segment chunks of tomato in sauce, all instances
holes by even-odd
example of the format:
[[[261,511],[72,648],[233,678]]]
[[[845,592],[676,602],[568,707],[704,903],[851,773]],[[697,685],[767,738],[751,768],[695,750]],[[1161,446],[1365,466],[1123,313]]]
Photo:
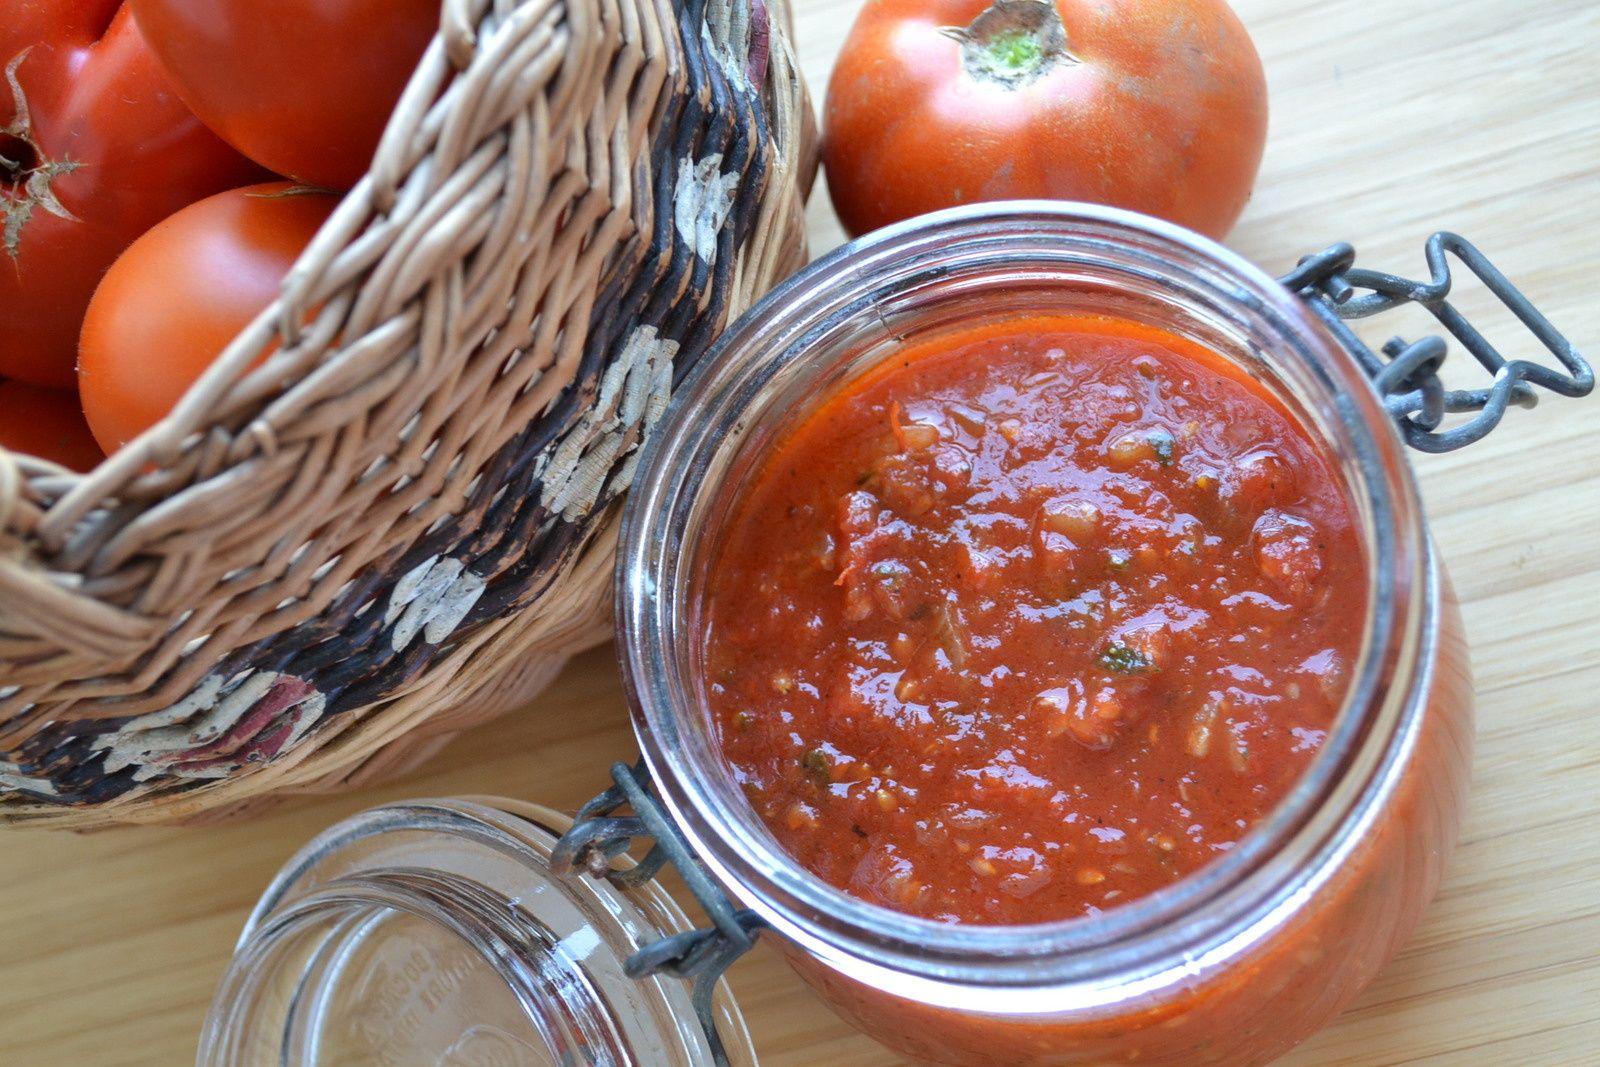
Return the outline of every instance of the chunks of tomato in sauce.
[[[1326,457],[1276,399],[1221,357],[1184,338],[1119,319],[1050,317],[1002,322],[916,345],[827,402],[775,448],[741,501],[712,570],[704,660],[710,703],[727,762],[757,812],[796,860],[832,884],[889,908],[951,922],[1021,924],[1092,914],[1168,885],[1229,849],[1286,794],[1317,750],[1339,705],[1366,611],[1366,571],[1352,510]]]

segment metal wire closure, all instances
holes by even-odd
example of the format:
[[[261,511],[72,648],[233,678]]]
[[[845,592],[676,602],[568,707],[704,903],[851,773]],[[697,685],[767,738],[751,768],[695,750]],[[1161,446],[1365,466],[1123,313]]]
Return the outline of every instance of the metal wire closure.
[[[668,863],[678,872],[713,925],[662,939],[640,949],[625,962],[625,971],[632,979],[662,974],[691,981],[691,999],[706,1035],[717,1067],[728,1067],[728,1058],[713,1015],[713,998],[717,984],[731,964],[752,948],[765,922],[752,911],[736,909],[699,861],[659,802],[652,779],[642,760],[633,767],[619,761],[610,768],[614,785],[579,809],[572,827],[552,850],[551,866],[559,874],[568,874],[578,867],[594,877],[603,877],[622,888],[635,888],[655,878]],[[638,838],[651,838],[652,846],[643,860],[629,869],[613,869],[611,860],[628,850]],[[633,816],[613,814],[624,806],[632,807]]]
[[[1371,270],[1354,269],[1355,249],[1341,242],[1303,260],[1279,281],[1302,298],[1341,343],[1365,368],[1408,444],[1424,453],[1448,452],[1476,442],[1496,428],[1509,405],[1531,408],[1538,402],[1534,385],[1568,397],[1582,397],[1594,390],[1594,372],[1572,345],[1476,247],[1454,233],[1440,232],[1429,237],[1425,253],[1432,280],[1421,282]],[[1488,389],[1446,391],[1437,373],[1449,350],[1443,337],[1431,336],[1409,343],[1396,336],[1385,344],[1380,358],[1344,322],[1375,315],[1412,302],[1428,310],[1494,377]],[[1539,363],[1506,360],[1447,300],[1453,282],[1447,256],[1454,254],[1562,365],[1566,373]],[[1445,414],[1479,412],[1474,418],[1448,430],[1439,429]]]

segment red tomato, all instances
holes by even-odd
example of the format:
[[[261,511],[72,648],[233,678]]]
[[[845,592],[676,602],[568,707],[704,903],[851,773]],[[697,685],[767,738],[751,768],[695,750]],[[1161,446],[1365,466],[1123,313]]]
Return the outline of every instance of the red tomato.
[[[0,375],[70,388],[82,315],[96,284],[113,259],[141,233],[182,206],[226,188],[259,179],[260,171],[207,130],[180,100],[144,42],[131,16],[115,0],[5,0],[0,25],[0,63],[9,73],[0,86]]]
[[[70,390],[53,389],[16,381],[0,381],[0,448],[48,460],[78,472],[87,472],[104,457],[85,421],[77,394]]]
[[[129,0],[154,49],[171,74],[185,100],[210,127],[245,154],[277,172],[332,189],[349,189],[365,174],[390,113],[439,24],[439,0]]]
[[[1156,215],[1217,238],[1226,234],[1243,210],[1259,167],[1267,126],[1267,95],[1260,61],[1243,26],[1223,0],[999,0],[991,7],[988,0],[872,0],[863,8],[832,75],[825,110],[824,157],[833,203],[846,228],[854,235],[922,213],[969,202],[1024,198],[1072,199],[1108,204]]]
[[[244,327],[277,297],[283,278],[339,199],[329,194],[302,190],[287,183],[272,183],[221,193],[183,209],[142,236],[113,264],[88,307],[80,345],[79,384],[85,414],[97,440],[109,454],[167,415],[182,395]]]

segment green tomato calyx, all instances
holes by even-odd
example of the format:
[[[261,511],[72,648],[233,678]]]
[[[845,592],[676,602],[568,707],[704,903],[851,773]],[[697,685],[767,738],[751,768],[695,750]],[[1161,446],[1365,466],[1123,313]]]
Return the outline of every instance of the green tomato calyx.
[[[961,43],[963,65],[968,74],[976,79],[1018,89],[1035,82],[1056,68],[1081,62],[1069,51],[1066,29],[1055,4],[1044,0],[997,0],[965,28],[947,28],[943,33]]]

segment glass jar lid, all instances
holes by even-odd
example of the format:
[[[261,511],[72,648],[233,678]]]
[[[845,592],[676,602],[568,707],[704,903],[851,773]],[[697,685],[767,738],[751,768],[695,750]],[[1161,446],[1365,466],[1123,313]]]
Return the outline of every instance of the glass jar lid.
[[[265,893],[248,921],[205,1023],[197,1060],[200,1067],[263,1063],[332,1067],[547,1067],[691,1066],[711,1062],[710,1049],[684,983],[669,977],[628,978],[623,964],[640,947],[692,928],[680,908],[657,882],[626,890],[597,877],[555,875],[550,852],[572,820],[537,805],[499,799],[418,800],[366,811],[329,828],[293,857]],[[718,988],[714,1014],[731,1063],[753,1065],[755,1058],[742,1017],[725,984]]]

